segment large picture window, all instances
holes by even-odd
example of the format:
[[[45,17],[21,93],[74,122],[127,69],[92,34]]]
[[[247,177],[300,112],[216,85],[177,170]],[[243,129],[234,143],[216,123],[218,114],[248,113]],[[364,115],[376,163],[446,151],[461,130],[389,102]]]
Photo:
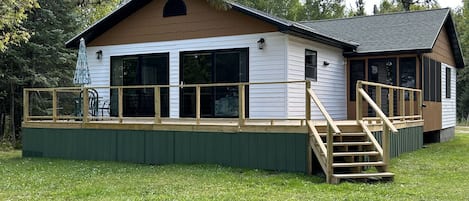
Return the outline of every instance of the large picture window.
[[[162,54],[134,55],[126,56],[115,56],[111,57],[111,86],[124,86],[147,85],[169,85],[169,54],[164,53]],[[124,89],[123,98],[123,115],[129,117],[139,116],[138,117],[154,116],[154,88],[148,88],[146,89]],[[169,117],[169,88],[160,88],[161,110],[161,117]],[[111,95],[110,112],[111,116],[117,116],[118,97],[118,93],[117,89],[111,89]]]
[[[306,49],[305,52],[305,79],[308,80],[317,81],[317,52],[315,51],[310,50]]]
[[[181,62],[180,77],[182,84],[199,84],[222,83],[229,83],[248,82],[248,48],[243,49],[211,50],[209,51],[181,52]],[[205,87],[201,88],[201,92],[200,99],[202,104],[200,110],[202,117],[211,118],[211,117],[228,118],[238,117],[238,104],[239,90],[237,86],[229,86],[227,87]],[[180,103],[180,117],[195,117],[196,109],[196,88],[181,88]],[[248,107],[247,95],[248,89],[246,89],[246,115]]]

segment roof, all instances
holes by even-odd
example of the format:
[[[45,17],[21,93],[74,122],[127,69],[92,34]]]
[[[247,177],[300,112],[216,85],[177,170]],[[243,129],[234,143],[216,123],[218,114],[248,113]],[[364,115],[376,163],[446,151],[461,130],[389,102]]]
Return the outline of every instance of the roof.
[[[226,1],[230,8],[231,9],[251,16],[277,26],[280,32],[288,33],[319,42],[346,49],[355,49],[358,45],[357,43],[345,40],[317,31],[312,28],[305,26],[300,23],[291,21],[273,16],[264,12],[235,3]],[[92,25],[65,43],[67,48],[73,48],[78,47],[80,38],[84,38],[88,42],[93,40],[118,23],[152,1],[153,0],[131,0],[108,15]]]
[[[352,55],[358,55],[378,53],[406,52],[423,53],[431,52],[442,28],[446,28],[456,62],[457,67],[464,67],[464,65],[462,53],[452,18],[451,19],[450,9],[440,9],[410,12],[395,13],[379,15],[356,17],[340,19],[312,21],[308,22],[300,22],[304,25],[310,27],[323,33],[347,40],[354,41],[360,44],[355,52],[350,52],[345,54]]]

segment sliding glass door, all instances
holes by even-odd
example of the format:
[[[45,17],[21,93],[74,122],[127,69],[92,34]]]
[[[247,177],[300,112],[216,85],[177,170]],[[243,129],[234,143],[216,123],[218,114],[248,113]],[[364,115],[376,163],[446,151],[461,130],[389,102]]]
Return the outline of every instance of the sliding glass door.
[[[125,86],[148,85],[169,85],[169,55],[165,53],[163,54],[135,55],[127,56],[111,57],[111,86]],[[124,89],[123,98],[123,115],[129,117],[139,117],[154,116],[154,88],[149,88],[147,89]],[[169,117],[169,89],[165,88],[161,88],[161,113],[162,117]],[[117,116],[118,110],[117,112],[118,94],[117,89],[113,89],[111,92],[111,116]]]
[[[232,49],[228,50],[221,50],[190,52],[185,52],[181,53],[181,61],[180,78],[182,83],[187,84],[229,83],[248,82],[248,49]],[[223,117],[227,118],[234,117],[238,117],[238,86],[228,87],[207,87],[201,88],[201,117]],[[195,117],[196,107],[196,88],[181,88],[180,105],[180,117]],[[246,104],[248,103],[246,97]]]

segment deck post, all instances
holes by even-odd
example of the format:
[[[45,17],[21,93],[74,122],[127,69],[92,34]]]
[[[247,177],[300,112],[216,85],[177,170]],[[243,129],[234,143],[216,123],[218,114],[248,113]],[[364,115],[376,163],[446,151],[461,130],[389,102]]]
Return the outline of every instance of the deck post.
[[[89,121],[88,117],[89,113],[89,99],[88,88],[83,88],[83,109],[82,107],[83,111],[83,123],[88,123]]]
[[[200,113],[201,106],[200,99],[200,95],[201,89],[200,85],[197,85],[196,88],[196,125],[200,125],[200,116],[201,118]]]
[[[158,86],[157,85],[154,89],[154,104],[155,116],[154,123],[157,124],[161,124],[161,104],[160,87]]]
[[[327,179],[327,183],[332,183],[333,167],[333,145],[333,133],[331,125],[328,122],[327,127],[327,135],[326,139],[327,143],[327,173],[326,177]]]
[[[423,117],[423,96],[422,91],[418,91],[418,109],[420,117],[421,120]]]
[[[24,122],[28,122],[29,120],[29,91],[26,89],[24,89],[23,92],[23,120]]]
[[[393,88],[389,88],[388,105],[388,109],[389,115],[387,116],[392,117],[394,116],[394,90]]]
[[[414,98],[414,91],[409,91],[409,109],[410,113],[409,116],[413,116],[415,115],[414,108],[414,103],[415,105]]]
[[[238,85],[239,97],[238,109],[239,119],[239,126],[244,126],[245,124],[245,89],[245,85],[241,83]]]
[[[359,89],[363,88],[362,87],[362,85],[361,81],[357,81],[356,88],[356,119],[358,123],[363,117],[363,107],[361,94],[359,93]]]
[[[382,108],[382,87],[380,86],[376,86],[376,104],[377,104],[379,108]],[[379,115],[377,114],[374,116],[379,117]]]
[[[57,90],[55,89],[53,89],[52,98],[52,110],[53,122],[56,122],[57,120]]]
[[[385,171],[387,171],[389,165],[390,159],[390,131],[388,125],[383,122],[382,140],[383,156],[383,162],[385,163],[384,170]]]
[[[309,122],[311,119],[311,96],[308,91],[311,87],[311,82],[308,80],[306,80],[305,85],[305,125],[308,126],[309,126]],[[311,174],[312,174],[312,149],[311,145],[312,139],[313,138],[312,133],[308,133],[308,138],[307,155],[307,159],[308,165],[307,163],[308,173]]]
[[[118,119],[119,123],[122,123],[123,121],[123,89],[124,88],[120,87],[118,89]]]
[[[400,91],[400,116],[403,118],[406,116],[405,101],[405,91],[406,90],[402,89]],[[404,121],[404,119],[402,119],[400,120]]]

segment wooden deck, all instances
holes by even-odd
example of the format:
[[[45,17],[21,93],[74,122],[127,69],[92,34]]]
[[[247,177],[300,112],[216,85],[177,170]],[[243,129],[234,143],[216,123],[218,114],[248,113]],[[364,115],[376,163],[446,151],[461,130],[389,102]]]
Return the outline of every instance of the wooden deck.
[[[81,128],[92,129],[104,129],[127,130],[183,131],[218,132],[262,132],[285,133],[308,133],[308,129],[304,120],[294,119],[246,119],[245,124],[240,126],[238,119],[201,119],[198,125],[196,119],[184,118],[179,119],[163,118],[160,124],[155,124],[152,118],[126,118],[121,122],[117,119],[105,119],[97,118],[86,123],[81,121],[69,120],[61,120],[57,121],[49,120],[31,120],[27,122],[23,122],[23,127],[28,128],[70,128],[77,129]],[[423,120],[403,120],[397,119],[392,121],[397,129],[420,126],[423,126]],[[378,120],[371,119],[366,123],[372,132],[382,131],[382,125]],[[342,120],[334,122],[341,125],[356,125],[356,120]],[[314,125],[323,126],[327,125],[327,122],[323,120],[313,120]]]

